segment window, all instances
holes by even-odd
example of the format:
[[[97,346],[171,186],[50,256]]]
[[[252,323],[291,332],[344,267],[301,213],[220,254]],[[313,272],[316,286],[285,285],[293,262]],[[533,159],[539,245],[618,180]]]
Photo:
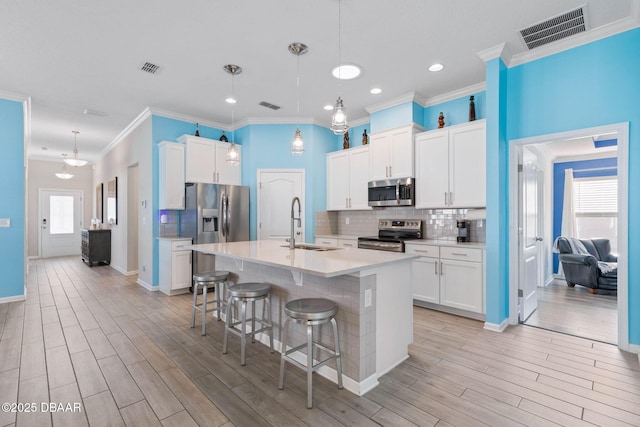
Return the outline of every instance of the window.
[[[50,234],[70,234],[74,233],[74,212],[73,208],[74,196],[50,196]]]
[[[618,197],[617,176],[603,177],[578,178],[574,180],[574,205],[578,238],[592,238],[596,237],[607,238],[611,241],[612,251],[617,252],[617,217],[618,213],[617,202]]]

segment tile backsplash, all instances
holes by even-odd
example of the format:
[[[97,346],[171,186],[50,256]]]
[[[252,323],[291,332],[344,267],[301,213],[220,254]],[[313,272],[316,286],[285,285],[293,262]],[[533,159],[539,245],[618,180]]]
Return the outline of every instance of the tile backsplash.
[[[404,208],[381,208],[368,211],[324,211],[316,212],[315,219],[315,235],[339,234],[359,236],[368,236],[377,235],[377,224],[379,219],[419,219],[424,221],[425,238],[432,239],[446,239],[455,240],[458,233],[456,225],[456,220],[469,220],[469,241],[476,242],[486,242],[485,228],[486,224],[484,210],[474,209],[426,209]]]

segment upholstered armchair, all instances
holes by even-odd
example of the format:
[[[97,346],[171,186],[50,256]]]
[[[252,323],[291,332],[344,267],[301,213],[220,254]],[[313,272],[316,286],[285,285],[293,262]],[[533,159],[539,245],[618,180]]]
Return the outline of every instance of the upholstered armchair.
[[[579,239],[560,236],[555,243],[564,272],[568,286],[572,287],[578,284],[589,288],[590,293],[597,294],[599,289],[617,291],[617,254],[611,252],[610,240],[601,238],[587,239]]]

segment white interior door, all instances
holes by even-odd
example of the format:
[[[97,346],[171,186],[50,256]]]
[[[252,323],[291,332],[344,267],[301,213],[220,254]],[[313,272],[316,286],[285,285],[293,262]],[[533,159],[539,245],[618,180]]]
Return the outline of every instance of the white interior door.
[[[40,256],[44,258],[81,254],[81,238],[80,230],[83,226],[83,192],[79,190],[49,190],[41,189],[39,202],[40,210],[40,241],[41,247]]]
[[[520,310],[520,321],[524,322],[537,308],[537,288],[540,283],[539,274],[540,270],[539,244],[542,240],[540,236],[539,223],[538,169],[536,156],[525,148],[523,154],[523,167],[521,177],[521,198],[520,221],[521,225],[520,264],[521,277],[520,284],[521,297]]]
[[[302,221],[300,229],[295,223],[295,239],[299,242],[305,242],[305,225],[304,170],[258,170],[258,240],[270,239],[275,240],[283,240],[290,237],[292,199],[297,196],[300,200],[302,211]],[[297,218],[297,206],[295,214]]]

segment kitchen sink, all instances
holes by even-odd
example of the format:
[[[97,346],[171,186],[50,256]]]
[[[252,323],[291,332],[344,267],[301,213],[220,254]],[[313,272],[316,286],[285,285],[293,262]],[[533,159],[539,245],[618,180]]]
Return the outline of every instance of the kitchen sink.
[[[294,249],[299,249],[317,251],[331,251],[340,249],[342,248],[332,247],[322,246],[303,244],[296,244]],[[289,247],[289,245],[284,245],[281,247]]]

